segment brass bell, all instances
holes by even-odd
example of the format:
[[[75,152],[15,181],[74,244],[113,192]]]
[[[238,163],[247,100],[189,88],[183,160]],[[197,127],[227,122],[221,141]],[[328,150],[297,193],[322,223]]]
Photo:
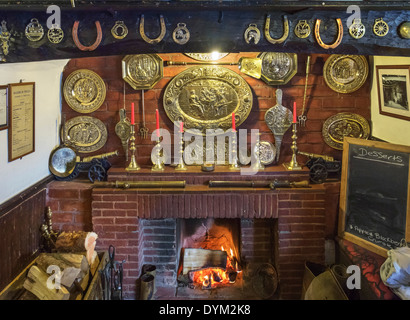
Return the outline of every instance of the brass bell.
[[[405,22],[401,24],[399,28],[399,33],[401,37],[406,39],[410,39],[410,22]]]

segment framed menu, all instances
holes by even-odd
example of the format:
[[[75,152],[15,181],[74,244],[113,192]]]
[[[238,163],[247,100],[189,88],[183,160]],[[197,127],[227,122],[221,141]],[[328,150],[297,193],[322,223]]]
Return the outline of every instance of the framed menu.
[[[35,151],[35,124],[34,120],[35,112],[35,85],[34,81],[29,83],[21,83],[9,84],[8,93],[9,112],[8,137],[8,161],[11,162]]]
[[[0,86],[0,130],[3,130],[8,128],[8,86]]]

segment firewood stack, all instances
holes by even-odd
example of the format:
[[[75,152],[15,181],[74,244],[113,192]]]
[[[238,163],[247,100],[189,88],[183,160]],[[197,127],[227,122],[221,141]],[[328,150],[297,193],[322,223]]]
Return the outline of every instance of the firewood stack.
[[[30,268],[26,279],[24,283],[24,288],[32,293],[40,300],[81,300],[90,282],[96,271],[99,264],[98,254],[95,250],[96,240],[98,237],[96,233],[80,231],[78,232],[63,232],[58,235],[55,244],[55,250],[51,253],[41,253],[36,260],[34,265]]]

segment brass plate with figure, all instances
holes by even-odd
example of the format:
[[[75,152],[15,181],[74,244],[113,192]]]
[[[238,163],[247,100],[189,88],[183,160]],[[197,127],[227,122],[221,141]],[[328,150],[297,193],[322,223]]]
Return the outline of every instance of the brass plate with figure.
[[[322,134],[325,142],[331,147],[339,150],[343,150],[343,141],[344,137],[350,137],[364,139],[368,139],[370,135],[370,126],[367,120],[363,117],[357,114],[351,113],[339,113],[335,115],[330,117],[324,122],[322,130]]]
[[[325,62],[323,70],[323,74],[326,84],[333,90],[340,93],[350,93],[359,89],[365,82],[368,76],[369,71],[368,62],[364,56],[354,55],[331,55]]]
[[[237,73],[229,69],[218,66],[196,66],[188,69],[175,76],[169,83],[164,92],[163,105],[169,119],[173,122],[184,122],[185,131],[195,134],[205,135],[207,129],[219,129],[226,130],[232,127],[232,114],[234,111],[236,124],[238,126],[243,123],[248,116],[251,110],[253,101],[252,92],[246,81]]]
[[[104,146],[107,140],[108,133],[106,127],[102,121],[96,118],[87,116],[80,116],[71,119],[66,122],[65,127],[65,131],[69,140],[75,147],[78,152],[83,153],[90,153],[98,150]]]
[[[65,81],[63,89],[64,98],[69,106],[74,110],[80,113],[91,113],[98,109],[104,101],[106,96],[106,87],[104,82],[100,76],[91,70],[83,69],[79,69],[70,74]]]
[[[289,82],[297,72],[297,55],[293,53],[267,52],[260,53],[257,57],[262,59],[262,70],[261,79],[269,85],[283,85]]]
[[[136,55],[126,55],[122,61],[122,77],[130,86],[136,90],[147,90],[153,88],[158,81],[162,79],[163,75],[163,59],[156,54],[138,54]]]

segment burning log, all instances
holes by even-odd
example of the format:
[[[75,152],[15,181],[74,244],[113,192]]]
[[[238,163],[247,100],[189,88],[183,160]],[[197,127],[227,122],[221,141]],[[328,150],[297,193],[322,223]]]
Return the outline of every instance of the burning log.
[[[183,274],[187,274],[191,271],[195,271],[211,267],[216,268],[226,269],[228,256],[226,251],[217,250],[199,249],[185,248],[183,258]]]

